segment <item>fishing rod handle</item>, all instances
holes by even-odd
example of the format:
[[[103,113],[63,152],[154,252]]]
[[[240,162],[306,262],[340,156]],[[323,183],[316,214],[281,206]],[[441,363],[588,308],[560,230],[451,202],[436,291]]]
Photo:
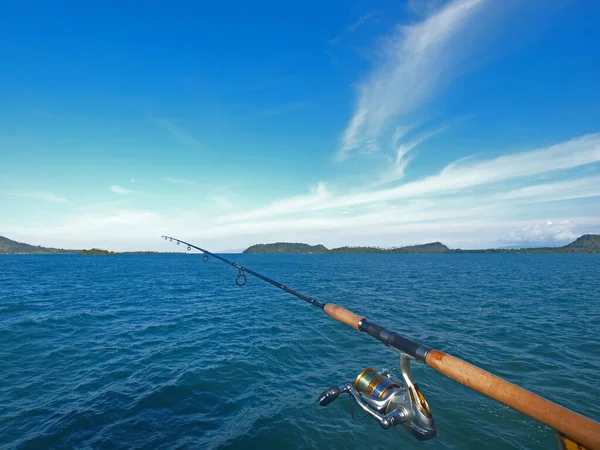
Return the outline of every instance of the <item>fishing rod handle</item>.
[[[338,305],[327,303],[323,308],[326,314],[332,318],[353,328],[358,331],[360,331],[359,326],[360,322],[366,318],[359,316],[348,310]]]
[[[364,331],[381,341],[394,348],[407,353],[448,377],[468,387],[543,423],[589,449],[600,450],[600,424],[581,415],[537,395],[460,359],[425,346],[421,346],[405,338],[373,324],[368,323],[364,317],[359,316],[340,306],[332,304],[326,304],[324,310],[330,317],[359,331]],[[396,340],[401,340],[400,345],[396,345]],[[420,346],[426,350],[420,352]]]
[[[441,373],[468,387],[500,402],[537,420],[560,432],[574,441],[590,449],[600,449],[600,423],[596,422],[537,395],[460,359],[433,349],[427,353],[425,360],[426,364]]]

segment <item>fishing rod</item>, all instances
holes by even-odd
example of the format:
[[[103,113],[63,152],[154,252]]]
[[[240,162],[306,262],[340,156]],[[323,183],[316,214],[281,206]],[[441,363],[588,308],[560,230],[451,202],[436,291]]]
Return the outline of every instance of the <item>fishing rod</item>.
[[[241,287],[247,283],[246,273],[252,275],[285,291],[323,310],[328,316],[360,332],[366,333],[399,353],[401,380],[390,372],[379,373],[374,368],[367,368],[358,375],[354,383],[333,386],[322,393],[318,399],[318,405],[327,406],[343,393],[348,394],[365,413],[373,418],[386,430],[399,424],[419,440],[427,440],[436,437],[436,428],[430,408],[410,371],[410,360],[426,364],[446,376],[478,392],[502,403],[550,427],[555,431],[559,449],[600,449],[600,423],[559,405],[458,358],[413,341],[397,333],[369,321],[365,318],[337,305],[323,302],[288,287],[279,282],[188,242],[169,236],[161,236],[166,240],[186,245],[188,252],[193,248],[203,253],[202,261],[207,262],[210,256],[222,261],[238,269],[236,284]]]

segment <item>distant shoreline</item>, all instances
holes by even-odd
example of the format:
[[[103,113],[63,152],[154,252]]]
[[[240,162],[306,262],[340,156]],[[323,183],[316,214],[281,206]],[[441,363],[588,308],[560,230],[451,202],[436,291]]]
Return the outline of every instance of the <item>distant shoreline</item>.
[[[504,254],[551,253],[600,253],[600,235],[587,234],[579,237],[571,243],[561,247],[542,247],[511,249],[476,249],[470,250],[452,249],[439,242],[392,248],[364,247],[352,247],[348,246],[330,249],[321,244],[317,245],[312,245],[301,243],[294,243],[282,242],[267,244],[256,244],[244,250],[243,254],[345,254],[406,253],[450,254],[469,253],[500,253]]]
[[[122,252],[96,253],[89,253],[89,251],[58,251],[54,252],[0,252],[0,256],[27,255],[42,255],[46,256],[51,255],[67,255],[90,256],[105,256],[128,255],[180,255],[187,254],[189,255],[197,253],[181,252],[168,252],[146,251]]]
[[[249,247],[241,253],[246,254],[353,254],[418,253],[437,254],[482,253],[510,254],[571,253],[600,253],[600,235],[587,234],[581,236],[574,241],[562,247],[542,247],[511,249],[476,249],[470,250],[452,249],[439,242],[400,247],[386,248],[360,246],[354,247],[347,246],[330,249],[321,244],[317,245],[312,245],[301,243],[280,242],[267,244],[257,244]],[[73,254],[85,256],[157,254],[189,254],[185,252],[172,252],[138,251],[116,252],[94,248],[86,250],[61,249],[37,246],[13,241],[0,235],[0,255],[35,254]]]

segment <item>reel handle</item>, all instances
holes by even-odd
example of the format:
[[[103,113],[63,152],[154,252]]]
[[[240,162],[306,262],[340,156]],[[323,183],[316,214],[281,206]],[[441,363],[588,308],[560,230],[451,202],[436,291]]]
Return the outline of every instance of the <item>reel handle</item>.
[[[337,399],[339,395],[343,392],[337,385],[335,385],[324,391],[319,397],[318,400],[318,404],[321,406],[326,406],[330,404]]]
[[[321,394],[318,399],[319,406],[326,406],[332,403],[341,393],[347,393],[351,396],[361,409],[376,420],[384,429],[388,429],[396,425],[402,424],[407,421],[409,417],[404,409],[399,409],[384,415],[385,414],[377,409],[385,409],[385,405],[376,407],[377,400],[373,399],[369,402],[358,392],[353,387],[349,382],[341,386],[332,386]]]

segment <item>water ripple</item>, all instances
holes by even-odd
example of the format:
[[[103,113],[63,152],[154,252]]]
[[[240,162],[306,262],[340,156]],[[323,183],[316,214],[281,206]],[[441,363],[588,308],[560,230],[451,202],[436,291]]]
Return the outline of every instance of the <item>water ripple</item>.
[[[511,448],[544,449],[555,445],[551,430],[420,365],[412,369],[433,410],[439,437],[425,444],[417,442],[401,430],[385,431],[371,421],[352,422],[346,398],[327,408],[319,408],[314,400],[325,387],[351,379],[367,366],[394,370],[397,366],[396,356],[378,343],[328,319],[318,310],[252,277],[243,289],[234,285],[235,271],[216,261],[204,264],[194,255],[157,255],[101,257],[19,255],[0,258],[0,448],[137,448],[160,449],[215,448],[423,448]],[[456,355],[586,415],[600,419],[600,276],[598,255],[238,255],[240,262],[328,302],[338,303],[424,343]]]

